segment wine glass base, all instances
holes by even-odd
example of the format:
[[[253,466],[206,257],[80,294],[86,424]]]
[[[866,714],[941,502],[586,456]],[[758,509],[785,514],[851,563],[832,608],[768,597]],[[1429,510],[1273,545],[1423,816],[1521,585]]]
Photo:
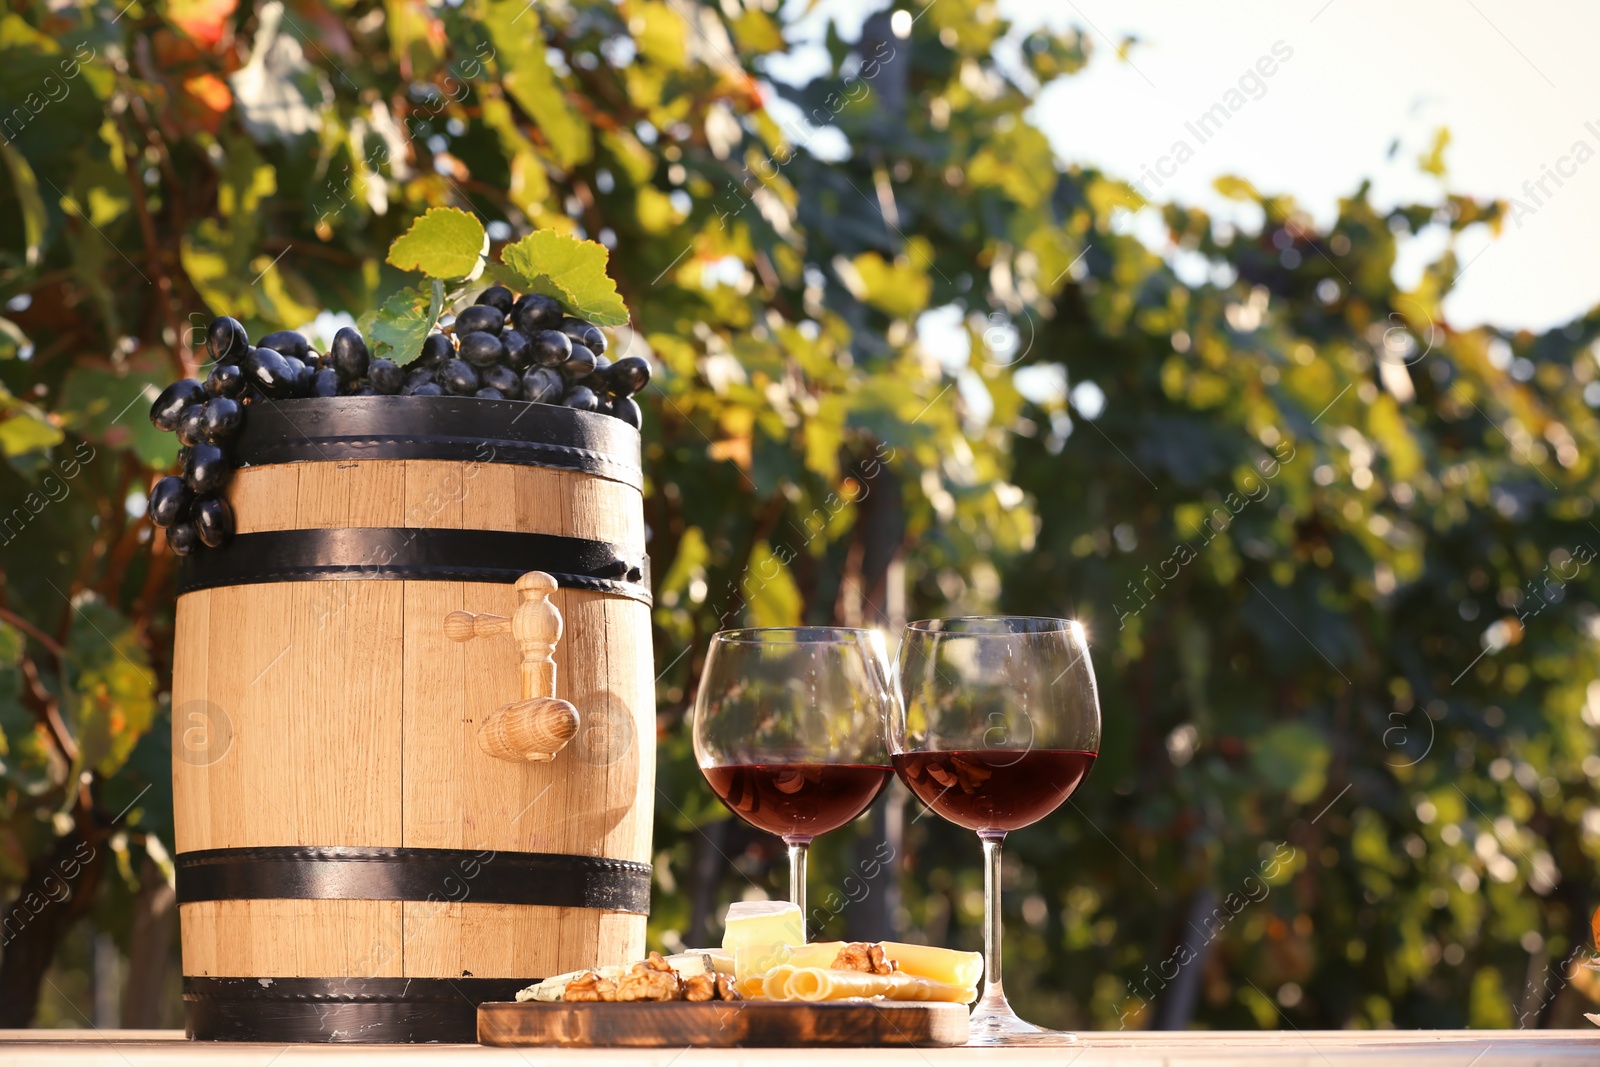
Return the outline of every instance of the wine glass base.
[[[1002,997],[996,1005],[986,996],[977,1006],[970,1017],[968,1047],[1021,1046],[1044,1047],[1078,1045],[1081,1038],[1070,1032],[1050,1030],[1027,1022],[1017,1016]]]

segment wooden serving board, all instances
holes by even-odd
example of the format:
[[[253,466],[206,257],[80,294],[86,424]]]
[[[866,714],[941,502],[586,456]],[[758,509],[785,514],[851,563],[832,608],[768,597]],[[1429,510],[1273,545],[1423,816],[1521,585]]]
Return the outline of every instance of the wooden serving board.
[[[877,1046],[936,1047],[964,1045],[968,1039],[968,1008],[961,1004],[882,1001],[783,1002],[771,1001],[675,1002],[483,1003],[478,1010],[478,1039],[483,1045],[538,1047],[696,1047]]]

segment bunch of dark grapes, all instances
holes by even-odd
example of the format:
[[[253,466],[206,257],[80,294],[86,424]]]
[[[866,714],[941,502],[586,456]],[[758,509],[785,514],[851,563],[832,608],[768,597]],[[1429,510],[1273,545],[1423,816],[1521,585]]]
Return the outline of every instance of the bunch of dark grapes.
[[[494,286],[485,291],[474,305],[462,311],[449,328],[426,339],[419,359],[408,366],[401,392],[407,395],[451,395],[535,401],[609,414],[639,429],[641,412],[633,396],[649,384],[651,367],[642,357],[632,356],[610,361],[604,356],[608,342],[603,332],[591,323],[565,315],[560,303],[550,297],[532,293],[517,297],[506,287]]]
[[[427,337],[417,358],[404,366],[384,358],[373,359],[359,330],[339,329],[327,353],[315,353],[306,337],[292,330],[269,333],[252,346],[242,324],[228,316],[213,320],[207,328],[207,349],[215,365],[204,382],[186,378],[167,387],[152,405],[150,417],[157,429],[178,434],[180,474],[162,478],[152,489],[148,512],[176,555],[189,555],[197,546],[222,547],[234,534],[234,516],[222,493],[234,467],[228,451],[250,405],[269,400],[343,396],[471,396],[489,399],[520,399],[612,415],[638,429],[642,412],[632,397],[650,382],[651,367],[644,358],[605,359],[606,337],[596,325],[566,315],[557,300],[535,293],[517,297],[507,288],[494,285],[443,329]]]

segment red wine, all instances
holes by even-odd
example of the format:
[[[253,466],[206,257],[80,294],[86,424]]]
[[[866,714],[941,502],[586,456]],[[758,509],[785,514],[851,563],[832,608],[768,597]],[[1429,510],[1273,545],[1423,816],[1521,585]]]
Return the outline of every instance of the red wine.
[[[976,831],[1012,831],[1031,824],[1051,813],[1072,794],[1087,775],[1097,757],[1095,753],[1070,750],[1028,750],[974,749],[968,750],[913,752],[893,755],[893,766],[902,780],[932,811],[949,821]]]
[[[809,838],[834,830],[852,821],[869,806],[889,780],[891,767],[837,764],[756,764],[703,767],[702,771],[714,792],[732,812],[756,827],[781,836]]]

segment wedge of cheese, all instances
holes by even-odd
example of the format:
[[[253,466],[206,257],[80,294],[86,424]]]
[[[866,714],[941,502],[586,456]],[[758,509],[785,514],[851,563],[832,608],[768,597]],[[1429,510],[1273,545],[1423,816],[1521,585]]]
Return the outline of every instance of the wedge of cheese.
[[[975,987],[983,976],[984,968],[983,956],[979,953],[965,952],[930,946],[890,942],[880,942],[885,955],[897,963],[899,971],[905,974],[963,988]]]
[[[811,943],[792,948],[788,956],[783,962],[792,967],[799,968],[827,968],[831,966],[841,950],[847,943],[842,941]]]
[[[778,901],[740,901],[730,905],[726,918],[722,948],[732,954],[736,978],[741,978],[766,972],[788,960],[794,948],[805,945],[804,925],[800,909],[794,903]]]

